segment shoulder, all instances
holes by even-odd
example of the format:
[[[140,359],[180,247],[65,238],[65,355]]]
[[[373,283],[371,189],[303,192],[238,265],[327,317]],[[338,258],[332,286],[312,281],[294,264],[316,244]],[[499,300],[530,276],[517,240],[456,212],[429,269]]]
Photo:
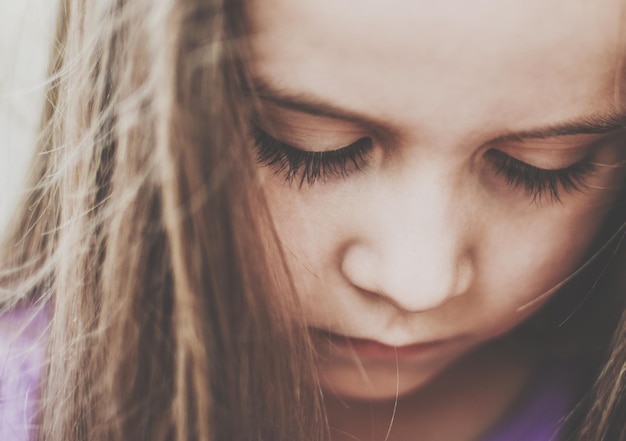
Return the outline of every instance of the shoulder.
[[[48,322],[47,308],[18,307],[0,315],[0,439],[19,441],[32,439],[34,432],[35,417],[39,398],[39,388],[46,351],[46,333]]]

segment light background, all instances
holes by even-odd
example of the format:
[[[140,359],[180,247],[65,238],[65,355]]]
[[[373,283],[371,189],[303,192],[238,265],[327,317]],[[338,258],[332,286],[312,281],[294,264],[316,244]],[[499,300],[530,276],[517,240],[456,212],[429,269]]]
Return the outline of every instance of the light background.
[[[55,23],[56,0],[0,0],[0,235],[15,210],[17,202],[25,190],[25,175],[28,164],[33,153],[33,147],[40,118],[44,92],[46,87],[46,77],[50,47],[52,47]]]

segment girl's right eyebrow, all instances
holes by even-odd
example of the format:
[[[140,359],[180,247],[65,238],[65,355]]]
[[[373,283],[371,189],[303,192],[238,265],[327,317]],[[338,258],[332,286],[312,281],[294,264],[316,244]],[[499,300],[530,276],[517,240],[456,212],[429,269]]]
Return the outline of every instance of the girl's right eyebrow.
[[[382,133],[388,133],[392,131],[390,129],[393,125],[387,122],[374,119],[366,115],[339,107],[308,94],[304,93],[293,93],[279,88],[260,78],[256,77],[252,83],[253,94],[262,100],[283,108],[316,116],[336,119],[366,127]]]

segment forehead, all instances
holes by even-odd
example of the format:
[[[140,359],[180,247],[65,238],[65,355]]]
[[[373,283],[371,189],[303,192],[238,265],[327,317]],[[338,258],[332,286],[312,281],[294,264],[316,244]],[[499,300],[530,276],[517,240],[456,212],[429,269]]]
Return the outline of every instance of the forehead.
[[[618,106],[625,37],[621,33],[623,0],[446,0],[359,0],[250,0],[247,12],[252,24],[253,73],[277,89],[296,95],[310,96],[338,107],[418,130],[424,133],[452,127],[465,131],[523,127],[571,119],[596,111],[601,112]]]

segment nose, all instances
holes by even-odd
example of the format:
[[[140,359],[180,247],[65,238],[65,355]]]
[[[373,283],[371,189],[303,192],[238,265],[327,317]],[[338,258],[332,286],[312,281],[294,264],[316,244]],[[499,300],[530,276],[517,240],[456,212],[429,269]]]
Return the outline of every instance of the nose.
[[[362,291],[372,294],[406,312],[422,312],[440,307],[451,299],[468,292],[474,278],[475,270],[472,255],[471,208],[465,209],[459,201],[450,185],[439,185],[431,181],[380,192],[380,199],[371,198],[372,209],[360,224],[360,229],[344,249],[341,258],[341,271],[350,284]]]

